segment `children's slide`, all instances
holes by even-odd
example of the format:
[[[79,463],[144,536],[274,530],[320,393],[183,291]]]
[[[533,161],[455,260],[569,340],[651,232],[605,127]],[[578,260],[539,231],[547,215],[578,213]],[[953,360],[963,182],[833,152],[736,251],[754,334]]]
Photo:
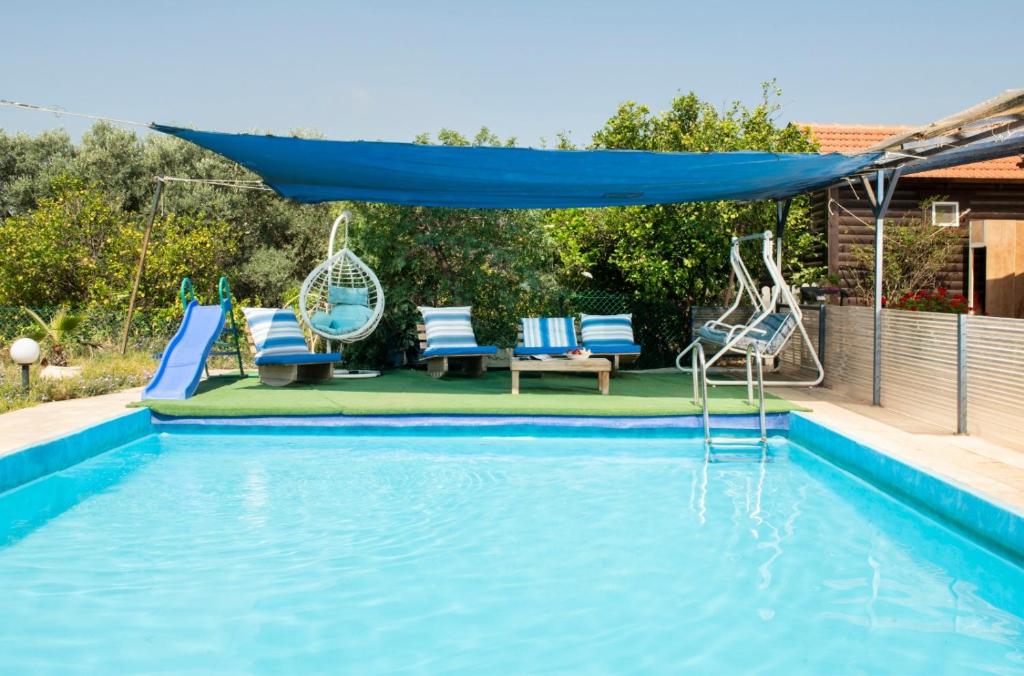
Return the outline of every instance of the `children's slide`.
[[[225,310],[223,305],[201,305],[192,299],[186,307],[181,326],[164,351],[158,369],[143,393],[143,399],[187,399],[194,393],[202,374],[206,359],[225,326]]]

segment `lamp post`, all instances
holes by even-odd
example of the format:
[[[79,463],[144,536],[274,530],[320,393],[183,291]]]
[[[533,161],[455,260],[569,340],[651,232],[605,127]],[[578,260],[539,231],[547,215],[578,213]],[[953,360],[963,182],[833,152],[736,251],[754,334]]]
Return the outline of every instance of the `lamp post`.
[[[29,371],[30,365],[36,362],[40,356],[40,348],[39,343],[30,338],[22,338],[15,341],[9,348],[11,359],[22,367],[22,386],[25,391],[29,390]]]

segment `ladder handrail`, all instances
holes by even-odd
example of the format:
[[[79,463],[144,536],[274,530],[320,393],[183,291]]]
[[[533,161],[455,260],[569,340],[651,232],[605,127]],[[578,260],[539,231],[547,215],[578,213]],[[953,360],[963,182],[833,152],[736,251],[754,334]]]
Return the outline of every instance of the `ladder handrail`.
[[[707,390],[708,381],[707,374],[708,367],[703,347],[699,342],[690,347],[693,379],[693,402],[698,404],[698,398],[701,402],[704,441],[709,453],[712,445],[748,444],[755,440],[747,438],[715,438],[711,436],[709,401]],[[767,433],[766,410],[763,371],[763,355],[750,344],[747,349],[747,367],[750,371],[752,360],[756,365],[758,392],[758,413],[760,437],[755,441],[762,445],[767,444]],[[749,384],[752,379],[748,378],[748,402],[752,404]]]

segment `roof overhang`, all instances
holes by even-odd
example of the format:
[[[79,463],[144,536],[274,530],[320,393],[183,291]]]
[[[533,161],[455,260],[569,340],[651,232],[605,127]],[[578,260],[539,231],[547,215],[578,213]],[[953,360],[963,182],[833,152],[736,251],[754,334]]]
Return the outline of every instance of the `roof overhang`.
[[[902,167],[902,174],[906,175],[1017,155],[1024,154],[1024,89],[1007,90],[1000,95],[930,124],[899,133],[878,143],[867,150],[884,153],[871,169]]]

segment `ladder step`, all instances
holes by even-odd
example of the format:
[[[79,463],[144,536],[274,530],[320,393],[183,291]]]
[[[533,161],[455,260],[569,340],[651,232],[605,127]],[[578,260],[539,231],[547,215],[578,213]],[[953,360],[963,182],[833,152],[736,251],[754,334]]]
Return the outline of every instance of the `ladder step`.
[[[773,458],[759,454],[755,455],[734,453],[717,453],[713,452],[709,455],[708,462],[713,463],[726,463],[735,464],[739,463],[756,464],[767,463],[773,462]]]
[[[711,437],[708,444],[713,447],[717,446],[721,447],[744,448],[748,448],[760,450],[767,442],[761,438],[749,437],[739,438],[741,437]]]

